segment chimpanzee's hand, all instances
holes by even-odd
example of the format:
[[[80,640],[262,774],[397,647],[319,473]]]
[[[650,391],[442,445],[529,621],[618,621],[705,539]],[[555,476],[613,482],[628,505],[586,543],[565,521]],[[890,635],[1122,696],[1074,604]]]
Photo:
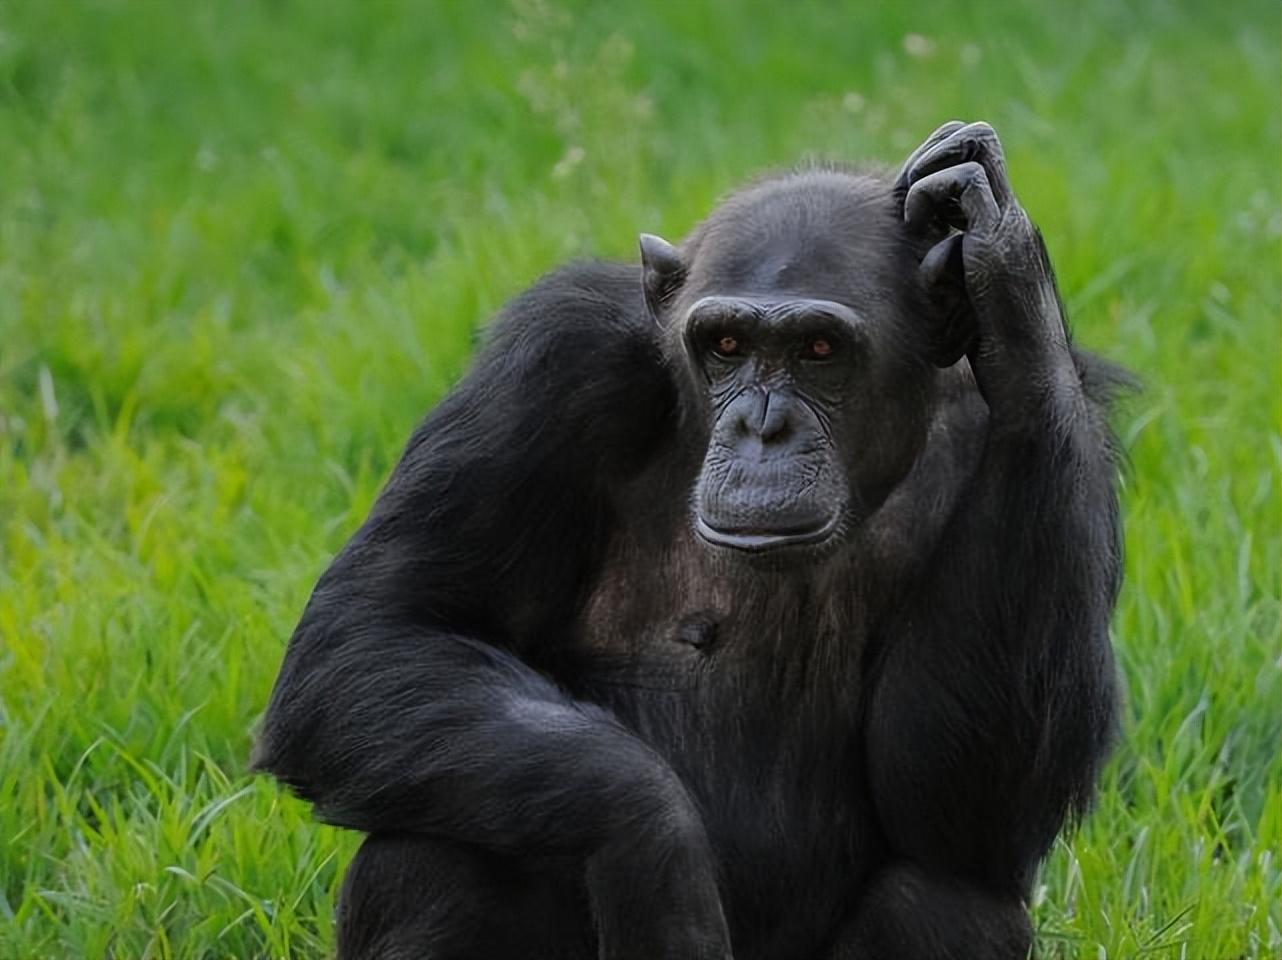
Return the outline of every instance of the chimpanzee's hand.
[[[904,219],[911,230],[930,239],[939,238],[922,259],[921,275],[928,288],[961,277],[977,335],[969,355],[980,387],[996,415],[1015,411],[1034,397],[1029,393],[1053,385],[1071,366],[1053,273],[1040,236],[1015,197],[1008,180],[1002,147],[993,128],[984,122],[966,124],[955,120],[940,127],[907,159],[896,185],[904,197]]]
[[[703,826],[687,799],[671,801],[665,811],[652,818],[638,822],[633,830],[605,845],[588,861],[586,878],[600,941],[599,957],[606,960],[732,960],[730,941],[719,893],[715,867]]]

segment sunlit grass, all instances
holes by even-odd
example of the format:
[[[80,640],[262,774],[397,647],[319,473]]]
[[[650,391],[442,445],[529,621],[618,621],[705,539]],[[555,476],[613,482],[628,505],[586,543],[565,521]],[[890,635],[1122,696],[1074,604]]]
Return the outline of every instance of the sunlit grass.
[[[312,823],[305,807],[244,774],[250,741],[289,631],[317,573],[363,516],[414,422],[465,366],[475,329],[508,296],[553,264],[577,254],[631,257],[642,229],[678,237],[737,180],[810,154],[893,163],[942,119],[985,117],[1003,133],[1017,190],[1048,238],[1080,340],[1137,370],[1147,387],[1118,417],[1127,452],[1128,579],[1114,628],[1129,693],[1126,738],[1106,775],[1098,810],[1045,865],[1035,908],[1044,957],[1266,958],[1282,955],[1282,513],[1277,482],[1282,461],[1278,10],[1271,4],[953,4],[582,4],[247,3],[191,5],[25,0],[0,9],[0,957],[317,957],[330,950],[335,886],[357,838]]]

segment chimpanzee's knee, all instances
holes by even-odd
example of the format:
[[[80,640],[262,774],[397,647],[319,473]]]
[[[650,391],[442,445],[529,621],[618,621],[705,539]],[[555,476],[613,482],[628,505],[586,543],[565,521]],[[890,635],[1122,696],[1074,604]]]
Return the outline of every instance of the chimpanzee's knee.
[[[568,861],[522,861],[450,842],[406,834],[374,834],[365,841],[346,872],[338,910],[338,960],[450,960],[466,958],[539,958],[543,960],[587,960],[595,955],[595,941],[581,881],[581,871]]]
[[[827,955],[826,960],[996,960],[1026,960],[1032,948],[1033,932],[1027,911],[1018,894],[991,892],[944,875],[939,875],[906,862],[888,865],[871,881],[850,925]]]

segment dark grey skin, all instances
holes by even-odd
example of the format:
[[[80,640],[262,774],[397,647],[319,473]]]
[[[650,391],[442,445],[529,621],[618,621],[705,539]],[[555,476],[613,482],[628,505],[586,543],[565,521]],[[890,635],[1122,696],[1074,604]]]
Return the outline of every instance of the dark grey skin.
[[[856,378],[875,342],[863,319],[851,309],[833,301],[800,297],[744,297],[704,296],[691,307],[684,319],[686,350],[706,386],[715,418],[707,453],[695,490],[694,515],[696,532],[710,544],[751,552],[774,551],[781,547],[832,543],[839,524],[851,513],[866,514],[869,501],[881,502],[885,491],[867,489],[883,477],[868,477],[868,465],[888,466],[862,457],[843,464],[834,437],[851,435],[863,419],[847,424]],[[647,237],[643,251],[659,241]]]
[[[582,264],[554,273],[505,308],[473,370],[417,431],[370,517],[321,579],[288,648],[255,760],[313,803],[323,819],[371,834],[347,873],[339,916],[339,957],[508,957],[828,960],[1023,959],[1033,940],[1025,905],[1037,866],[1067,819],[1084,810],[1112,737],[1116,687],[1107,630],[1119,583],[1120,532],[1106,403],[1121,374],[1071,345],[1044,245],[1010,190],[999,141],[988,125],[953,122],[936,130],[894,178],[827,168],[762,180],[731,197],[679,246],[642,236],[642,265]]]

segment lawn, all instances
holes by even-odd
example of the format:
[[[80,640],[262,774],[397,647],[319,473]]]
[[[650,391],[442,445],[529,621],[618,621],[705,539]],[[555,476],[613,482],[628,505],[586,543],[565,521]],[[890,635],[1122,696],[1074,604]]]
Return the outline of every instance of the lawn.
[[[412,426],[465,367],[476,332],[501,302],[560,260],[588,254],[633,258],[639,230],[679,237],[728,189],[753,172],[813,155],[894,163],[945,118],[985,118],[1002,132],[1016,189],[1047,237],[1079,340],[1134,368],[1146,386],[1118,415],[1126,466],[1127,579],[1114,627],[1128,694],[1124,741],[1105,775],[1097,811],[1046,863],[1033,905],[1043,957],[1272,958],[1282,955],[1282,335],[1279,10],[1275,3],[1084,0],[1078,4],[617,3],[420,4],[383,0],[190,3],[11,0],[0,5],[0,958],[321,957],[331,951],[335,888],[358,837],[312,823],[307,807],[245,772],[250,743],[290,630],[317,574],[363,517]]]

